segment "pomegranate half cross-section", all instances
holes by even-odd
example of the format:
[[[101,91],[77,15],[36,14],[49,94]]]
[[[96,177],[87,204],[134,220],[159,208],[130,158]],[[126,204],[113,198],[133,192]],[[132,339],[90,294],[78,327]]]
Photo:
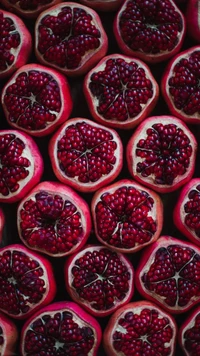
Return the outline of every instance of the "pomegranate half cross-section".
[[[150,300],[154,301],[170,312],[175,314],[184,313],[196,304],[200,302],[200,249],[196,246],[190,243],[182,241],[170,236],[161,236],[158,240],[145,250],[141,258],[138,266],[136,270],[136,286],[141,295]]]
[[[127,150],[126,154],[129,171],[132,177],[142,184],[151,188],[160,193],[166,193],[174,191],[189,181],[192,177],[194,173],[197,149],[197,142],[195,137],[186,125],[180,120],[175,117],[162,115],[164,116],[156,116],[145,119],[134,132],[129,141],[127,146]]]
[[[60,181],[71,186],[81,192],[92,192],[113,181],[121,171],[123,163],[123,147],[120,137],[116,131],[105,127],[85,118],[75,118],[70,120],[60,128],[59,128],[50,141],[49,146],[49,153],[54,173]]]
[[[65,281],[67,290],[72,299],[93,315],[97,317],[104,317],[112,313],[121,306],[129,302],[133,296],[134,288],[134,271],[131,262],[126,257],[119,253],[100,245],[91,245],[86,247],[74,255],[69,257],[65,264]]]
[[[15,130],[1,130],[0,133],[0,202],[12,203],[20,200],[40,181],[43,171],[43,159],[35,142],[30,136],[22,132]]]
[[[18,337],[18,333],[16,325],[13,322],[13,321],[2,313],[0,313],[0,355],[3,356],[8,356],[15,355],[16,345]]]
[[[118,252],[129,253],[135,252],[150,244],[158,238],[162,229],[163,217],[163,206],[160,197],[154,192],[144,187],[133,181],[124,179],[117,182],[109,186],[104,187],[96,192],[92,200],[92,213],[96,236],[100,242]]]
[[[67,120],[71,112],[73,103],[68,82],[65,76],[54,70],[37,64],[27,64],[19,69],[6,84],[3,89],[1,100],[6,118],[9,124],[14,127],[22,130],[34,136],[43,136],[49,134],[55,130],[55,128]]]
[[[88,105],[88,107],[94,119],[99,122],[108,126],[124,129],[129,129],[134,127],[146,117],[148,116],[156,105],[159,93],[159,87],[148,66],[138,59],[125,56],[118,54],[113,54],[103,58],[86,76],[84,82],[84,92]]]
[[[22,319],[26,318],[35,311],[51,302],[55,296],[56,290],[56,286],[52,267],[49,261],[41,255],[34,253],[22,245],[14,244],[15,245],[10,245],[0,249],[0,310],[16,319]]]
[[[82,75],[90,69],[106,54],[108,46],[108,40],[99,16],[94,10],[83,5],[73,2],[65,2],[54,6],[47,10],[41,13],[37,19],[35,27],[35,53],[37,58],[41,63],[55,68],[69,76],[73,76]]]
[[[24,244],[30,248],[54,257],[59,257],[71,254],[80,249],[86,242],[91,230],[91,219],[89,207],[85,201],[75,192],[71,188],[56,182],[42,182],[33,189],[20,203],[17,213],[17,223],[19,235]]]
[[[188,315],[185,320],[181,326],[179,330],[179,343],[186,356],[198,356],[200,352],[200,336],[199,338],[200,332],[200,307],[198,307]]]

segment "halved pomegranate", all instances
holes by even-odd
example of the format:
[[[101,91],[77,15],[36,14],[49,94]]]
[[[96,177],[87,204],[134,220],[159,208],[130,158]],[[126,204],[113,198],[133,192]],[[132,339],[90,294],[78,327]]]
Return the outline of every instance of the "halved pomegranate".
[[[10,245],[0,249],[0,310],[16,319],[22,319],[26,318],[35,311],[45,305],[49,304],[54,298],[56,291],[56,286],[52,267],[49,261],[40,255],[34,253],[22,245],[14,244],[15,245]]]
[[[88,105],[88,107],[94,119],[107,126],[115,127],[125,129],[129,129],[134,127],[146,117],[148,116],[156,105],[159,94],[159,87],[148,66],[141,61],[137,59],[118,54],[113,54],[103,58],[86,76],[84,82],[84,92]]]
[[[136,271],[136,286],[141,295],[150,300],[154,301],[170,312],[175,314],[182,313],[190,309],[196,304],[200,302],[200,249],[196,246],[188,242],[182,241],[170,236],[161,236],[158,240],[145,250]]]
[[[200,307],[197,307],[194,311],[187,316],[187,317],[179,330],[179,343],[183,350],[186,356],[198,356],[200,353],[200,339],[199,335],[200,325]]]
[[[98,349],[101,341],[102,335],[101,329],[99,324],[95,319],[76,304],[72,302],[63,302],[54,303],[42,309],[36,313],[24,324],[21,335],[21,353],[23,356],[40,355],[54,355],[93,356],[97,355]]]
[[[186,28],[184,16],[172,0],[167,0],[163,1],[157,0],[126,0],[118,12],[114,22],[114,33],[119,47],[124,54],[137,57],[147,62],[156,63],[166,60],[178,53],[182,46],[185,35],[185,28]]]
[[[147,301],[140,301],[127,304],[116,311],[111,317],[105,329],[103,337],[104,347],[107,355],[112,356],[124,355],[125,356],[136,356],[143,355],[141,356],[158,355],[173,356],[175,353],[177,328],[176,323],[173,317],[165,312],[156,305]]]
[[[120,137],[115,130],[109,129],[90,120],[83,118],[73,118],[63,125],[54,135],[50,141],[49,146],[49,153],[54,173],[60,181],[71,186],[81,192],[92,192],[114,180],[120,172],[123,164],[123,147]]]
[[[0,202],[12,203],[18,201],[40,181],[43,171],[43,159],[35,142],[30,136],[18,130],[1,130],[0,133]]]
[[[32,39],[31,35],[29,31],[21,19],[17,16],[9,12],[0,9],[0,47],[1,51],[0,62],[0,79],[10,76],[13,72],[25,64],[28,60],[31,52],[32,46]]]
[[[188,123],[199,124],[200,122],[200,90],[199,86],[200,78],[200,46],[196,46],[188,49],[180,53],[171,60],[167,66],[164,73],[161,83],[162,94],[171,113],[176,116]]]
[[[3,211],[0,207],[0,244],[1,244],[3,233],[4,226],[5,222],[5,216]]]
[[[0,355],[2,356],[6,356],[15,355],[16,344],[18,337],[18,331],[16,326],[11,319],[10,319],[4,315],[5,314],[0,313]]]
[[[63,73],[70,76],[81,75],[85,73],[90,69],[106,54],[108,46],[108,41],[107,36],[104,30],[99,16],[95,11],[87,7],[74,2],[65,2],[54,6],[47,10],[41,13],[37,19],[35,29],[35,51],[37,59],[42,63],[48,66],[54,67]]]
[[[27,64],[19,69],[6,84],[3,89],[1,98],[2,104],[6,118],[9,124],[14,127],[22,130],[34,136],[43,136],[53,132],[56,128],[58,126],[67,120],[72,110],[72,99],[68,82],[65,76],[54,70],[37,64]]]
[[[19,236],[25,245],[30,248],[54,257],[59,257],[68,255],[78,251],[86,242],[89,236],[91,229],[91,220],[89,207],[85,201],[75,192],[71,188],[56,182],[42,182],[35,187],[19,204],[17,212],[17,223]]]
[[[121,306],[129,302],[133,296],[134,288],[134,271],[131,262],[126,257],[103,246],[97,245],[91,245],[85,247],[79,252],[72,256],[70,256],[65,265],[65,282],[67,290],[72,299],[93,315],[99,317],[104,317],[112,313]]]
[[[189,181],[192,177],[194,173],[197,147],[197,142],[195,137],[186,125],[180,120],[175,117],[167,115],[150,117],[143,121],[137,129],[136,129],[131,137],[127,146],[127,162],[129,171],[132,177],[141,183],[161,193],[166,193],[174,191]]]
[[[124,0],[80,0],[80,2],[87,6],[92,8],[98,11],[102,11],[104,12],[111,11],[115,11],[120,5],[123,1]]]
[[[95,231],[97,237],[100,242],[118,252],[129,253],[133,253],[139,250],[158,239],[162,229],[163,219],[163,206],[160,197],[154,192],[146,188],[131,180],[124,179],[103,188],[96,192],[92,200],[92,213]]]
[[[195,42],[200,43],[200,4],[199,0],[190,0],[187,2],[186,15],[185,13],[186,19],[187,31],[190,36]]]

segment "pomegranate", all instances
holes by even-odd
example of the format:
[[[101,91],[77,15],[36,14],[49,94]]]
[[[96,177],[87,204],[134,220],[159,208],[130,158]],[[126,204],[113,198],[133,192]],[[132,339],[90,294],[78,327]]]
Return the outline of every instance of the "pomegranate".
[[[67,290],[72,299],[79,304],[90,313],[98,317],[104,317],[112,313],[121,306],[129,302],[133,296],[134,288],[134,273],[132,265],[128,259],[121,254],[99,245],[91,245],[86,247],[72,256],[70,256],[65,265],[65,281]]]
[[[154,301],[170,312],[178,314],[187,311],[200,301],[200,272],[199,268],[200,262],[200,249],[194,245],[188,242],[182,241],[170,236],[162,236],[153,244],[145,250],[136,271],[136,286],[141,295],[150,300]]]
[[[179,342],[186,356],[198,356],[200,353],[200,339],[199,335],[200,325],[200,307],[197,307],[186,319],[182,325],[179,331]]]
[[[186,19],[187,31],[190,36],[195,42],[200,43],[200,4],[199,0],[189,0],[187,3],[186,15]]]
[[[137,59],[117,54],[113,54],[103,58],[86,76],[84,82],[84,92],[89,109],[94,119],[105,125],[118,128],[129,129],[134,127],[147,116],[148,116],[156,105],[159,93],[159,87],[150,70],[143,62]]]
[[[0,243],[1,243],[3,235],[4,226],[5,222],[5,216],[3,211],[0,207]]]
[[[162,229],[163,217],[163,208],[161,199],[157,194],[133,181],[125,179],[103,188],[96,192],[92,200],[91,206],[96,236],[100,242],[118,252],[128,253],[132,253],[137,251],[157,240]]]
[[[5,115],[9,124],[15,128],[18,128],[34,136],[43,136],[48,134],[55,130],[56,127],[67,120],[72,110],[72,100],[68,83],[66,77],[55,70],[36,64],[27,64],[19,69],[6,84],[3,89],[1,99]]]
[[[123,162],[123,148],[121,140],[118,134],[114,131],[84,118],[73,118],[63,125],[54,135],[50,141],[49,148],[49,153],[53,170],[57,178],[62,182],[71,186],[81,192],[92,192],[114,180],[118,175],[121,170]]]
[[[35,311],[51,302],[55,296],[56,288],[52,267],[49,261],[40,255],[32,252],[24,246],[16,244],[13,244],[0,249],[0,310],[14,318],[18,319],[22,319],[26,318]]]
[[[103,338],[105,351],[110,356],[117,356],[119,355],[130,356],[143,355],[141,356],[158,355],[173,356],[175,351],[176,333],[177,327],[174,318],[165,312],[156,305],[147,301],[139,301],[130,303],[118,309],[111,317],[104,332]]]
[[[106,54],[108,46],[108,41],[107,36],[104,30],[99,16],[95,11],[85,6],[72,2],[65,2],[54,6],[47,10],[41,13],[37,19],[35,29],[35,53],[38,61],[48,66],[54,67],[63,73],[69,76],[75,76],[84,74],[91,68]]]
[[[164,72],[161,83],[162,94],[171,113],[176,116],[188,123],[199,124],[200,120],[199,107],[200,109],[200,92],[199,88],[200,74],[200,46],[196,46],[188,49],[180,53],[171,60],[167,66]]]
[[[195,137],[186,125],[180,120],[175,117],[167,115],[150,117],[143,121],[133,134],[130,139],[127,146],[127,163],[131,176],[139,182],[161,193],[166,193],[174,191],[189,181],[192,177],[194,173],[197,147],[197,142]]]
[[[92,8],[98,11],[113,11],[117,9],[123,1],[124,0],[80,0],[80,2],[87,6]]]
[[[36,144],[30,136],[18,130],[0,130],[0,202],[12,203],[18,201],[40,181],[43,171],[43,162],[42,157]]]
[[[45,355],[62,355],[85,356],[93,356],[97,355],[98,350],[101,340],[102,334],[100,326],[98,322],[75,303],[71,302],[66,302],[58,302],[41,309],[27,320],[23,327],[21,335],[21,353],[23,356],[36,355],[40,356]]]
[[[16,344],[18,337],[18,333],[17,328],[13,322],[7,317],[4,314],[0,313],[0,354],[1,356],[5,356],[14,355],[15,353]]]
[[[182,46],[185,35],[185,28],[186,28],[184,16],[172,0],[167,0],[163,1],[157,0],[126,0],[118,12],[114,22],[114,33],[119,47],[124,54],[137,57],[147,62],[156,63],[166,60],[178,53]]]
[[[0,48],[1,52],[0,61],[0,79],[10,76],[17,69],[24,65],[28,60],[31,52],[32,46],[32,39],[31,35],[29,31],[21,19],[17,16],[9,12],[0,9]]]
[[[19,204],[17,214],[17,221],[19,236],[25,245],[30,248],[54,257],[58,257],[65,256],[69,254],[77,252],[85,243],[91,231],[91,220],[89,207],[85,201],[76,193],[70,188],[56,182],[42,182],[35,187]]]

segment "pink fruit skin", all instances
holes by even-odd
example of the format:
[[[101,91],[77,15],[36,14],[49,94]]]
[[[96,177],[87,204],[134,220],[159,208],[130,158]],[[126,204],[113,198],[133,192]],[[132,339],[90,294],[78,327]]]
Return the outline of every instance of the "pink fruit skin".
[[[98,11],[102,11],[105,12],[110,11],[114,11],[118,9],[120,5],[123,1],[124,0],[106,0],[108,1],[100,0],[80,0],[80,2],[86,6],[90,7]]]
[[[181,347],[183,351],[186,356],[195,356],[194,352],[193,354],[189,352],[185,349],[184,342],[184,332],[188,329],[192,327],[195,320],[195,319],[200,312],[200,306],[196,307],[198,308],[193,309],[193,311],[188,315],[187,316],[185,320],[182,324],[179,330],[178,334],[178,338],[179,344]]]
[[[200,4],[199,0],[190,0],[187,2],[186,15],[185,14],[186,18],[187,31],[189,35],[195,42],[200,43]]]
[[[2,209],[0,207],[0,243],[1,245],[3,235],[3,231],[5,222],[5,216]]]
[[[10,319],[6,316],[4,314],[0,313],[0,327],[2,327],[4,340],[5,345],[1,351],[1,356],[7,356],[14,355],[15,353],[16,344],[18,337],[18,332],[17,328],[11,319]]]
[[[101,328],[99,324],[96,319],[84,311],[80,306],[73,302],[63,301],[59,302],[56,302],[49,305],[39,310],[26,321],[22,329],[21,336],[20,349],[21,347],[21,355],[23,356],[24,354],[24,340],[26,331],[33,320],[37,317],[38,317],[45,312],[50,313],[55,311],[62,312],[63,309],[66,309],[73,313],[77,314],[79,318],[88,323],[96,332],[96,343],[95,347],[91,356],[96,356],[101,342],[102,337],[102,333]]]

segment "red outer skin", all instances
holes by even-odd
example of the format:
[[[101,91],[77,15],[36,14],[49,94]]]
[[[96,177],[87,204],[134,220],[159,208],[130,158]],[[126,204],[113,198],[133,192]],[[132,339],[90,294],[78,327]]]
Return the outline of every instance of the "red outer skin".
[[[51,138],[49,144],[49,154],[51,161],[53,171],[58,180],[63,183],[69,185],[80,192],[84,192],[88,193],[93,192],[109,183],[115,179],[119,174],[122,168],[123,164],[123,147],[122,142],[120,137],[116,131],[96,123],[90,120],[83,118],[74,118],[69,120],[61,126]],[[101,128],[110,132],[116,137],[120,153],[119,156],[119,162],[115,169],[109,174],[102,179],[95,182],[90,182],[90,185],[79,182],[72,178],[66,176],[62,174],[61,170],[57,164],[54,153],[54,149],[56,149],[57,141],[63,136],[65,129],[69,126],[78,122],[82,122],[83,121],[97,127]]]
[[[0,79],[2,79],[10,76],[19,68],[20,68],[28,62],[31,53],[32,47],[32,37],[29,31],[23,21],[17,16],[10,12],[0,9],[0,11],[4,14],[4,18],[5,16],[12,19],[16,27],[20,34],[22,44],[18,54],[13,64],[7,68],[8,69],[4,71],[0,71]]]
[[[20,203],[17,210],[17,224],[19,236],[21,240],[29,249],[38,251],[40,253],[44,253],[53,257],[60,257],[69,255],[78,251],[84,246],[90,234],[92,226],[91,217],[89,207],[85,200],[69,187],[59,183],[50,181],[40,182],[37,186],[36,185],[33,189]],[[56,255],[48,253],[47,251],[38,248],[34,248],[27,243],[23,238],[21,234],[21,230],[19,225],[20,215],[20,211],[24,203],[34,195],[38,192],[44,190],[53,193],[61,194],[71,198],[72,203],[76,205],[80,209],[82,210],[82,215],[84,216],[86,225],[84,235],[82,239],[76,247],[71,251],[61,254]]]
[[[65,283],[67,291],[71,298],[88,312],[94,316],[97,317],[105,317],[111,314],[116,310],[126,304],[132,299],[134,292],[134,281],[132,284],[131,288],[129,292],[129,296],[123,303],[123,301],[119,304],[111,309],[110,309],[106,311],[96,311],[88,306],[82,301],[69,282],[69,269],[70,265],[74,265],[75,260],[80,257],[76,255],[78,254],[74,254],[67,259],[64,268]],[[105,248],[105,246],[99,245],[86,245],[82,250],[83,253],[88,251],[92,249],[92,250]],[[133,267],[129,260],[123,255],[119,254],[125,262],[127,266],[132,271],[134,277],[134,272]]]
[[[189,230],[185,224],[181,217],[181,211],[183,207],[183,201],[188,194],[190,190],[191,190],[197,186],[199,183],[200,185],[200,178],[194,178],[185,185],[181,191],[174,209],[173,214],[173,221],[176,227],[180,230],[182,234],[188,238],[191,242],[199,246],[200,246],[200,240],[195,234],[193,230]]]
[[[42,12],[38,17],[36,21],[35,28],[35,53],[36,57],[40,63],[44,64],[44,65],[52,67],[58,70],[62,73],[68,76],[80,76],[84,74],[94,66],[100,59],[106,55],[108,48],[108,40],[107,35],[103,27],[101,20],[99,16],[95,11],[90,8],[80,4],[73,2],[62,2],[62,3],[54,6],[47,10]],[[70,7],[77,7],[83,9],[91,15],[95,21],[96,27],[97,25],[99,29],[101,34],[101,44],[98,50],[94,53],[90,53],[89,58],[85,59],[83,63],[79,67],[75,69],[64,69],[56,65],[45,60],[39,52],[37,48],[38,36],[38,28],[43,17],[47,16],[55,10],[60,9],[65,6]]]
[[[41,12],[50,7],[61,2],[63,0],[52,0],[51,3],[42,5],[36,10],[24,10],[17,6],[10,3],[9,0],[1,0],[1,4],[11,12],[17,13],[19,16],[27,19],[36,18]]]
[[[27,183],[27,184],[23,186],[21,190],[15,195],[8,197],[7,198],[1,195],[0,196],[0,202],[5,203],[12,203],[16,202],[20,200],[37,184],[38,184],[42,176],[44,168],[43,159],[38,147],[32,137],[25,133],[19,130],[15,130],[11,129],[13,130],[0,130],[0,135],[7,134],[14,134],[22,140],[28,147],[32,153],[32,156],[28,157],[30,161],[34,164],[34,171],[33,175]]]
[[[197,252],[199,255],[200,253],[200,248],[188,242],[183,241],[175,238],[171,236],[161,236],[157,241],[147,248],[144,251],[140,259],[139,263],[135,272],[135,281],[136,287],[140,294],[146,299],[152,301],[160,306],[165,310],[170,313],[175,314],[180,314],[185,312],[192,308],[194,305],[199,303],[200,301],[200,297],[189,306],[183,307],[179,309],[176,310],[171,308],[162,302],[155,298],[150,295],[146,290],[141,281],[140,275],[142,274],[143,270],[151,257],[155,255],[155,253],[160,247],[164,247],[169,245],[176,244],[191,248]]]
[[[22,356],[25,356],[25,353],[23,345],[24,345],[24,340],[26,331],[35,318],[40,317],[40,315],[46,312],[50,314],[51,312],[55,312],[56,311],[61,312],[65,309],[75,314],[81,319],[85,322],[96,331],[96,345],[93,351],[93,356],[96,356],[101,342],[102,337],[102,333],[101,328],[99,324],[96,319],[84,311],[80,306],[73,302],[63,301],[59,302],[56,302],[49,305],[41,309],[36,313],[29,318],[25,323],[22,329],[21,336],[20,348],[20,352]]]
[[[72,96],[71,97],[70,87],[66,77],[62,74],[52,68],[48,68],[39,64],[33,63],[31,64],[27,64],[22,67],[11,77],[2,90],[1,99],[2,104],[5,116],[9,125],[13,127],[21,130],[31,135],[36,137],[40,137],[45,136],[51,133],[60,125],[68,119],[71,113],[73,105]],[[49,124],[45,129],[39,130],[31,130],[20,127],[15,123],[13,123],[8,119],[9,113],[4,103],[4,98],[6,91],[7,87],[9,87],[12,82],[20,73],[25,72],[31,71],[32,70],[40,71],[52,75],[55,79],[58,84],[60,90],[60,94],[61,100],[62,105],[60,113],[55,121]]]
[[[156,193],[132,180],[124,179],[105,187],[97,191],[92,198],[91,207],[92,214],[95,232],[96,236],[100,243],[101,243],[109,248],[110,248],[119,253],[134,253],[140,250],[146,246],[153,243],[154,242],[159,238],[162,228],[163,224],[163,206],[162,201],[157,193]],[[102,239],[101,238],[98,233],[96,219],[95,209],[101,195],[105,193],[110,191],[112,189],[116,189],[124,185],[133,186],[135,186],[134,187],[147,192],[151,195],[150,196],[154,198],[155,204],[157,204],[157,231],[152,239],[148,243],[141,245],[139,245],[128,250],[126,249],[115,247],[109,244]]]
[[[112,54],[105,57],[93,68],[92,68],[90,72],[85,76],[83,89],[86,100],[91,114],[94,119],[98,122],[106,126],[116,128],[125,129],[129,129],[133,128],[137,125],[151,113],[155,106],[158,100],[159,94],[159,87],[155,79],[152,74],[150,69],[147,65],[137,58],[130,57],[120,54]],[[97,111],[93,98],[92,94],[88,88],[90,82],[90,78],[93,73],[104,63],[111,58],[122,58],[129,61],[131,60],[134,61],[144,68],[145,68],[154,87],[154,92],[155,92],[153,100],[145,105],[145,107],[139,115],[135,118],[122,122],[115,120],[107,120],[102,117]]]
[[[145,300],[141,300],[143,301],[133,302],[128,304],[124,306],[119,308],[110,318],[106,327],[103,334],[103,343],[105,351],[108,356],[118,356],[119,354],[113,350],[112,343],[112,331],[114,326],[116,322],[120,317],[120,315],[126,311],[132,309],[134,312],[134,308],[143,307],[143,308],[151,306],[153,310],[154,309],[158,310],[158,312],[165,313],[162,309],[160,309],[157,305]],[[172,315],[166,314],[166,316],[174,326],[175,338],[176,340],[177,326],[175,320]],[[175,342],[174,344],[174,352],[169,356],[173,356],[175,351]]]
[[[189,0],[187,4],[186,12],[185,17],[186,15],[186,19],[187,31],[189,35],[195,42],[200,43],[200,4],[198,0]]]
[[[10,319],[2,313],[0,313],[0,326],[1,326],[3,330],[3,334],[5,345],[4,352],[0,355],[3,356],[14,355],[15,353],[16,344],[18,337],[18,331],[15,325],[11,319]]]
[[[86,6],[90,7],[96,10],[97,11],[107,12],[108,11],[113,11],[117,10],[123,1],[124,0],[106,0],[108,1],[100,0],[80,0],[80,2]]]
[[[200,306],[199,306],[193,310],[187,317],[181,326],[178,333],[178,340],[181,347],[183,351],[186,356],[191,356],[191,353],[190,353],[185,349],[183,339],[184,332],[188,329],[192,327],[191,326],[190,324],[194,321],[196,317],[200,312]]]
[[[5,216],[3,211],[0,207],[0,244],[2,241],[3,231],[5,223]]]
[[[197,142],[195,137],[187,126],[182,121],[175,117],[168,115],[163,115],[161,116],[153,116],[148,118],[140,124],[134,132],[129,141],[126,150],[126,156],[128,168],[131,175],[136,180],[140,183],[154,190],[159,193],[167,193],[172,192],[176,190],[188,182],[192,177],[194,173],[195,169],[195,164],[197,149]],[[190,138],[194,141],[192,142],[193,148],[193,157],[189,158],[192,160],[192,164],[188,173],[186,177],[181,179],[174,183],[170,186],[165,186],[159,185],[145,181],[145,177],[143,180],[138,173],[134,171],[133,165],[134,163],[134,158],[132,154],[132,148],[144,126],[147,126],[147,122],[149,122],[149,125],[156,120],[161,123],[165,123],[166,118],[167,120],[171,119],[171,123],[175,123],[178,125],[182,125],[185,133],[190,134]]]
[[[27,318],[35,312],[42,307],[47,305],[52,302],[56,294],[56,292],[57,288],[55,279],[52,265],[46,258],[39,254],[32,251],[26,247],[22,245],[18,244],[11,244],[0,249],[0,254],[4,252],[5,251],[12,250],[10,251],[15,250],[20,251],[26,254],[32,258],[37,260],[40,264],[42,263],[44,269],[45,267],[46,271],[46,272],[48,280],[47,289],[47,293],[42,301],[39,303],[28,312],[23,314],[23,315],[18,316],[14,315],[10,315],[11,317],[15,319],[22,320]],[[0,310],[9,315],[5,310]]]
[[[122,52],[123,53],[127,55],[136,57],[148,63],[154,64],[162,62],[170,58],[180,51],[181,47],[182,47],[185,36],[186,31],[186,27],[185,20],[184,16],[173,0],[170,0],[173,4],[177,12],[179,12],[182,18],[183,26],[183,30],[182,35],[177,45],[174,49],[169,52],[166,53],[166,52],[158,54],[158,55],[146,53],[139,51],[134,51],[132,50],[126,45],[121,36],[119,26],[119,21],[121,12],[126,8],[126,5],[129,0],[125,0],[127,1],[124,1],[115,18],[113,25],[113,30],[117,43],[119,47]]]
[[[188,56],[188,54],[193,52],[196,50],[200,51],[200,45],[192,47],[186,50],[181,52],[171,59],[171,60],[167,65],[164,71],[163,78],[162,76],[161,83],[161,89],[162,95],[166,103],[171,114],[185,121],[186,123],[191,124],[199,124],[200,122],[200,117],[196,115],[197,116],[192,116],[184,114],[183,111],[179,110],[174,106],[173,102],[167,92],[169,75],[175,61],[180,57]]]

